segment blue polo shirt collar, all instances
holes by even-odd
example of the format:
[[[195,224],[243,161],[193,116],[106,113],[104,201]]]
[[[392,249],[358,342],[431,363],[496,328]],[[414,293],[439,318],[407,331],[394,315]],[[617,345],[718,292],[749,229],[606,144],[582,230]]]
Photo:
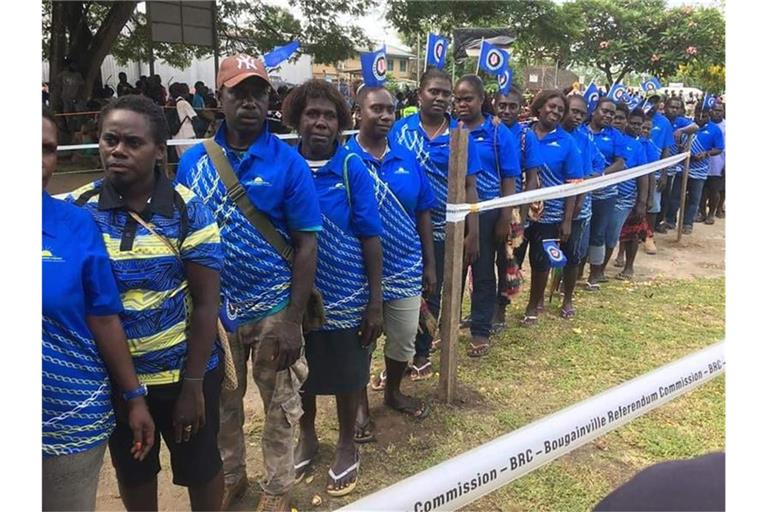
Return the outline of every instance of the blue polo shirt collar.
[[[543,138],[539,140],[541,143],[548,142],[561,139],[566,135],[568,135],[566,131],[558,124],[553,130],[545,134]]]
[[[155,170],[155,185],[149,203],[148,208],[151,213],[156,213],[167,218],[172,218],[174,213],[174,189],[172,184],[164,173]],[[109,180],[104,179],[99,193],[98,210],[123,209],[126,207],[124,199],[117,191]]]
[[[258,158],[264,160],[266,155],[270,154],[269,147],[271,133],[269,131],[267,122],[265,120],[261,133],[251,144],[246,152],[245,159],[252,158]],[[230,152],[235,152],[229,145],[226,138],[226,132],[227,128],[226,121],[223,121],[214,135],[214,141],[226,150]]]
[[[359,155],[366,162],[372,162],[378,165],[383,165],[395,160],[399,160],[403,161],[407,158],[404,153],[404,149],[398,145],[388,145],[388,149],[380,161],[368,153],[359,143],[356,136],[349,138],[347,146],[350,151]]]

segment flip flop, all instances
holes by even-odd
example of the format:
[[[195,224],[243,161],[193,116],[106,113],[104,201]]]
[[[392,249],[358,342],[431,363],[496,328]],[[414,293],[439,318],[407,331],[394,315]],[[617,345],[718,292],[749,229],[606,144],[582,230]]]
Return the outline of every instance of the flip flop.
[[[599,283],[605,283],[609,282],[609,278],[604,274],[597,279],[598,284]]]
[[[406,414],[419,421],[425,419],[429,415],[430,409],[427,403],[421,403],[417,408],[408,406],[396,407],[386,404],[390,407],[396,411]]]
[[[614,277],[618,280],[626,281],[630,281],[634,280],[632,275],[628,275],[623,272],[621,272]]]
[[[600,284],[598,283],[591,283],[587,280],[585,283],[585,289],[588,291],[593,292],[600,291]]]
[[[369,418],[364,425],[360,425],[356,423],[354,435],[353,439],[355,443],[362,444],[366,444],[375,441],[374,429],[375,425],[373,421]]]
[[[470,341],[467,353],[468,356],[473,358],[482,357],[488,354],[491,346],[490,341],[476,345]]]
[[[520,324],[523,327],[531,327],[537,325],[538,321],[538,316],[536,315],[524,315],[523,319],[521,319]]]
[[[624,259],[620,259],[616,258],[614,261],[613,266],[616,267],[620,268],[624,266],[625,262]]]
[[[299,463],[294,464],[294,482],[298,484],[304,479],[311,470],[313,465],[314,459],[317,455],[316,451],[312,457],[299,462]]]
[[[334,497],[341,497],[350,494],[355,489],[357,482],[359,473],[357,470],[359,469],[360,461],[359,454],[356,454],[354,463],[345,469],[341,474],[337,475],[334,472],[332,468],[329,468],[328,473],[329,476],[334,483],[338,482],[344,478],[354,470],[356,473],[354,480],[350,482],[347,486],[340,489],[329,488],[330,483],[326,485],[326,493]]]
[[[440,338],[434,338],[431,345],[430,349],[430,353],[436,352],[436,351],[440,350],[440,346],[441,340]]]
[[[424,380],[430,378],[433,374],[431,370],[431,362],[427,361],[425,364],[419,367],[411,365],[411,381],[417,381]]]
[[[383,391],[386,386],[386,371],[382,370],[378,377],[378,382],[371,382],[371,389],[375,391]]]
[[[575,316],[576,312],[574,308],[567,308],[569,309],[562,308],[560,311],[560,317],[564,319],[569,320],[573,319]]]

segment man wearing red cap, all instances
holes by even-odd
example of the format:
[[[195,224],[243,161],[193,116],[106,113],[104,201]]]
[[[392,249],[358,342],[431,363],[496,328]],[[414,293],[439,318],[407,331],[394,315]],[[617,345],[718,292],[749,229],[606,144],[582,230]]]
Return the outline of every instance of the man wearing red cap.
[[[211,142],[199,144],[185,152],[179,164],[177,180],[195,192],[216,215],[225,252],[225,261],[221,284],[223,313],[238,378],[238,390],[222,391],[219,445],[224,465],[225,481],[224,510],[246,491],[248,483],[246,474],[243,399],[247,383],[246,362],[251,359],[254,379],[263,401],[265,417],[262,438],[264,466],[263,493],[257,510],[289,510],[289,492],[294,480],[293,441],[295,428],[302,413],[299,390],[307,375],[306,362],[303,354],[301,322],[314,280],[316,261],[316,233],[323,226],[319,204],[308,166],[296,151],[268,131],[265,121],[271,87],[265,67],[260,59],[241,54],[228,57],[221,62],[216,82],[225,119]],[[242,211],[243,197],[263,216],[264,223],[253,225],[254,214]],[[223,176],[232,175],[237,178],[237,187],[227,187]],[[288,245],[288,251],[276,248],[275,235]]]

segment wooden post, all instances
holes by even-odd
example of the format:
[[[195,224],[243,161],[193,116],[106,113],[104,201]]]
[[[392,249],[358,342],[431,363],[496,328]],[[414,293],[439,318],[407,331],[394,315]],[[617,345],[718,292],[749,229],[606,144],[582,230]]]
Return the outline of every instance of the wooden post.
[[[680,242],[682,238],[683,221],[686,204],[687,185],[689,173],[690,155],[692,137],[689,137],[685,147],[689,154],[685,160],[682,179],[680,206],[678,214],[677,233],[676,241]]]
[[[455,400],[457,381],[457,360],[462,286],[464,229],[465,220],[459,222],[446,224],[446,231],[444,265],[444,275],[442,293],[440,320],[440,335],[441,339],[439,393],[440,398],[449,404]],[[456,204],[465,202],[465,182],[467,167],[468,130],[464,128],[451,129],[450,140],[450,152],[447,202]]]

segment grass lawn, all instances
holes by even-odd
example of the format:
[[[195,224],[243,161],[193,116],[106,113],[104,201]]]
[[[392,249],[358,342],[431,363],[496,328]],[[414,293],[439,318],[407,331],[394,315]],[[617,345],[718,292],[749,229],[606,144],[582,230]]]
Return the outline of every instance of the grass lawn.
[[[467,331],[463,331],[459,361],[460,403],[454,406],[441,405],[436,399],[437,379],[405,384],[406,391],[432,400],[432,414],[420,424],[383,407],[381,394],[369,391],[378,441],[361,448],[362,468],[357,490],[346,498],[332,499],[323,492],[326,469],[330,463],[337,434],[333,401],[324,397],[317,423],[322,445],[313,480],[296,487],[297,507],[302,510],[332,510],[556,411],[720,340],[724,335],[725,288],[723,278],[691,280],[632,283],[613,281],[594,294],[578,290],[576,299],[577,317],[571,321],[561,320],[554,302],[541,317],[538,327],[526,329],[516,326],[525,298],[517,298],[510,309],[508,330],[496,340],[488,357],[472,360],[465,355]],[[466,510],[578,511],[591,509],[603,496],[647,465],[668,459],[685,458],[724,449],[725,421],[724,380],[721,376],[690,393],[549,464],[470,505]],[[372,371],[378,372],[384,365],[380,348],[376,353]],[[322,496],[322,505],[311,505],[313,495]],[[432,365],[439,369],[437,354]]]

